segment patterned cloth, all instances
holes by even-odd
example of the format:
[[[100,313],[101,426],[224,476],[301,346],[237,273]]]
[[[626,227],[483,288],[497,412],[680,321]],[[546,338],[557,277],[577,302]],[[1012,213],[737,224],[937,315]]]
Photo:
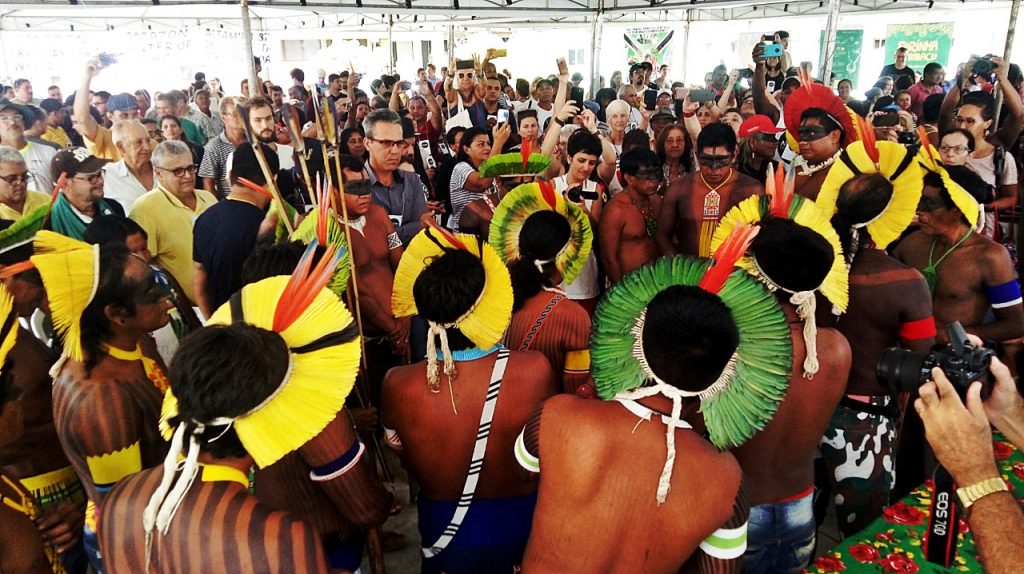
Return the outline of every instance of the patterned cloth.
[[[813,574],[898,572],[928,574],[944,574],[960,572],[984,572],[977,558],[977,550],[967,523],[961,517],[955,565],[951,570],[926,561],[922,547],[922,538],[927,528],[931,502],[931,481],[926,483],[898,502],[883,511],[883,516],[817,559],[808,572]],[[1024,487],[1024,454],[1007,441],[998,433],[994,434],[994,452],[1000,473],[1010,486],[1012,492],[1021,492]]]

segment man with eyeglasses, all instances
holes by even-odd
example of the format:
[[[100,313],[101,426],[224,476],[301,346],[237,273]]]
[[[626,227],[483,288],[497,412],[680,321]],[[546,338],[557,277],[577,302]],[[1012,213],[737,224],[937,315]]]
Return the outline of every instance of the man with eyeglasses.
[[[136,120],[118,120],[110,128],[111,138],[122,159],[104,166],[104,197],[118,201],[130,213],[134,203],[146,193],[153,188],[155,183],[153,166],[150,160],[152,155],[149,134],[145,127]]]
[[[427,202],[427,191],[421,180],[413,173],[405,172],[399,169],[406,143],[403,137],[403,128],[400,116],[391,110],[376,110],[368,115],[363,122],[366,144],[370,157],[365,164],[371,184],[373,202],[385,209],[397,230],[404,246],[438,213],[443,212],[443,203],[436,201]]]
[[[97,216],[113,214],[125,216],[124,208],[117,202],[104,197],[104,174],[103,167],[110,162],[92,155],[87,149],[79,147],[57,152],[51,163],[51,175],[54,180],[58,180],[62,174],[66,174],[66,181],[62,186],[50,213],[49,228],[58,233],[83,242],[86,228]]]
[[[49,195],[28,189],[30,177],[25,160],[17,150],[8,146],[0,146],[0,219],[16,221],[26,214],[43,205],[49,203]]]
[[[763,195],[765,189],[757,181],[734,168],[737,145],[736,135],[732,128],[723,123],[712,123],[702,130],[697,139],[698,171],[684,176],[671,185],[666,192],[658,223],[657,240],[660,255],[682,254],[691,256],[710,257],[710,246],[711,238],[722,217],[727,211],[747,198],[756,195]]]
[[[49,165],[57,151],[50,147],[28,141],[25,133],[27,128],[35,122],[35,114],[31,109],[16,103],[5,100],[0,100],[0,145],[10,146],[19,151],[24,159],[34,182],[33,188],[47,191],[52,190],[54,181],[50,176]]]
[[[195,302],[192,227],[197,218],[217,201],[211,193],[196,188],[196,168],[193,164],[190,150],[184,142],[168,140],[161,143],[153,152],[152,160],[156,181],[155,188],[137,200],[130,212],[130,218],[137,222],[148,234],[148,247],[156,263],[168,271],[175,278],[190,301]]]

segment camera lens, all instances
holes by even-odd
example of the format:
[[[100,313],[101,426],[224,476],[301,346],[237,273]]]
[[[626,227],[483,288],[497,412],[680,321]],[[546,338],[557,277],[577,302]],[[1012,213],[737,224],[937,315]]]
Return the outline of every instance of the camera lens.
[[[883,354],[876,367],[876,374],[880,383],[891,390],[902,392],[914,392],[928,377],[922,378],[922,373],[926,371],[926,363],[929,355],[922,354],[898,348],[889,348]]]

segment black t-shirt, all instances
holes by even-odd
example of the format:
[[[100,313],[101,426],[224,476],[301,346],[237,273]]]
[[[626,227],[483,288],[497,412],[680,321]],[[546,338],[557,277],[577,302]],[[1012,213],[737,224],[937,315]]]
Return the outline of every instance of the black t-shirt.
[[[905,67],[902,69],[897,69],[894,63],[884,66],[879,76],[879,79],[886,76],[893,77],[894,83],[899,76],[905,76],[909,77],[912,83],[916,81],[914,71],[909,67]]]
[[[216,203],[199,216],[193,227],[193,260],[203,265],[207,278],[205,291],[214,310],[226,302],[241,286],[241,275],[243,264],[255,245],[260,225],[265,217],[265,211],[248,202],[226,199]]]
[[[780,90],[785,79],[785,74],[780,70],[777,74],[773,75],[769,72],[766,73],[765,82],[766,80],[766,91],[770,94]]]

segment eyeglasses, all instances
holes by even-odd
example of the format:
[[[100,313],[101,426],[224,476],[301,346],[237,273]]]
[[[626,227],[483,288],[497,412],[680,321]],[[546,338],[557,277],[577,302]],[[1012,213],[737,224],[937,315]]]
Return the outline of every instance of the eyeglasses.
[[[777,137],[773,135],[767,134],[760,134],[755,139],[762,142],[775,144],[779,141]]]
[[[10,185],[26,184],[30,176],[27,171],[20,174],[15,174],[7,176],[0,176],[0,180],[1,179]]]
[[[384,140],[366,137],[365,139],[378,144],[382,146],[387,149],[399,149],[403,148],[406,144],[405,139],[399,140]]]
[[[712,169],[727,167],[732,164],[732,156],[719,156],[705,155],[701,154],[699,157],[700,164],[705,167]]]
[[[920,212],[929,213],[946,207],[945,203],[940,197],[922,196],[917,207],[917,211]]]
[[[89,174],[80,174],[71,178],[80,181],[87,181],[90,183],[97,183],[103,180],[105,175],[102,170]]]
[[[187,176],[185,175],[193,175],[197,173],[197,169],[195,165],[189,165],[184,167],[171,169],[169,168],[158,167],[156,168],[166,172],[171,173],[177,178],[182,178]]]
[[[940,152],[944,152],[965,153],[970,149],[966,146],[960,146],[940,145],[939,148]]]
[[[7,123],[11,124],[16,123],[24,123],[24,118],[19,114],[15,115],[0,116],[0,123]]]
[[[822,127],[814,126],[802,126],[797,129],[797,140],[801,142],[810,142],[819,140],[829,135],[830,131]]]
[[[456,74],[458,78],[472,78],[475,76],[474,72],[461,73],[461,72]]]

